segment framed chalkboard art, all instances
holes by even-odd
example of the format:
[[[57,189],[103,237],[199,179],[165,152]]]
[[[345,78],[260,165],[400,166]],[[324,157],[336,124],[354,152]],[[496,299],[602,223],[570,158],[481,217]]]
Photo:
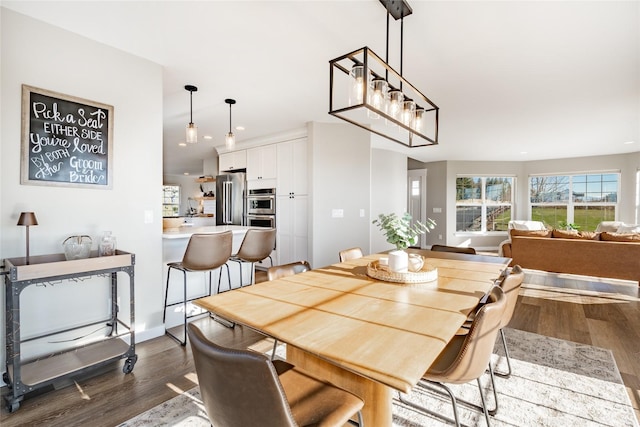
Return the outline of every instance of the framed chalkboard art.
[[[112,189],[113,119],[113,106],[29,86],[22,84],[22,135],[21,158],[21,184],[78,187],[104,189]]]

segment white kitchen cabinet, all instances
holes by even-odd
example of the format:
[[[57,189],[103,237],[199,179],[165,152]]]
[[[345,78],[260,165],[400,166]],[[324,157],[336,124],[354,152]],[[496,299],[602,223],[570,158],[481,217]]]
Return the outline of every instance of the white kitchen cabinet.
[[[234,152],[224,153],[219,155],[219,171],[223,172],[240,169],[245,169],[247,166],[247,150],[239,150]]]
[[[294,140],[277,144],[277,175],[276,194],[280,196],[291,195],[308,195],[307,139]]]
[[[277,236],[276,247],[278,259],[278,264],[285,264],[302,260],[308,260],[308,195],[284,195],[277,197],[276,206]]]
[[[275,181],[277,173],[276,145],[266,145],[261,147],[251,148],[246,150],[246,157],[247,181],[271,180]],[[272,188],[273,184],[272,182],[270,188]]]

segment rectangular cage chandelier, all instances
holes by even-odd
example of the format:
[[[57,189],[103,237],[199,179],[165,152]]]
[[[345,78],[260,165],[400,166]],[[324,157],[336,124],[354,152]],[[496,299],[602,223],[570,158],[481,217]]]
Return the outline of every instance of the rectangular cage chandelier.
[[[438,124],[439,108],[413,85],[402,76],[402,46],[403,18],[413,12],[405,0],[379,0],[387,10],[387,57],[388,59],[389,15],[401,20],[401,39],[400,72],[396,71],[384,60],[367,47],[362,48],[341,56],[330,61],[330,97],[329,114],[351,123],[378,135],[408,147],[420,147],[438,144]]]

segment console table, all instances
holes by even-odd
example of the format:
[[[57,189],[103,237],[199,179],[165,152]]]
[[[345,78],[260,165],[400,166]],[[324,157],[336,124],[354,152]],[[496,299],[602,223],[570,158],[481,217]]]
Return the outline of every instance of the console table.
[[[57,380],[83,373],[119,359],[126,359],[123,368],[125,374],[131,372],[137,360],[135,352],[134,319],[134,274],[135,254],[117,250],[115,255],[98,257],[97,251],[93,251],[89,258],[66,261],[64,254],[57,254],[36,256],[17,258],[5,259],[5,291],[6,313],[5,320],[6,342],[6,371],[3,375],[4,382],[8,385],[9,391],[5,396],[8,412],[17,411],[25,394],[52,384]],[[26,339],[21,338],[20,317],[20,294],[28,286],[45,283],[98,275],[110,276],[111,284],[111,296],[110,312],[105,319],[84,324],[76,327],[45,333]],[[85,328],[94,325],[106,325],[108,330],[105,336],[92,343],[39,356],[31,360],[25,360],[21,354],[21,343]],[[126,322],[118,317],[118,272],[126,273],[129,278],[129,289],[130,319]]]

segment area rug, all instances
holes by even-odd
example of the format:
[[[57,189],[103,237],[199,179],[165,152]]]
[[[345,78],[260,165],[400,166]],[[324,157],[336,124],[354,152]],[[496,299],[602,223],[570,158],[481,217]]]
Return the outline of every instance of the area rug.
[[[505,329],[512,362],[513,374],[510,378],[495,377],[499,406],[498,413],[490,419],[492,426],[581,426],[639,427],[614,359],[609,350],[548,337],[513,329]],[[120,425],[120,427],[163,426],[210,426],[197,386]],[[438,418],[426,415],[400,402],[396,396],[393,407],[393,427],[447,426],[452,424]],[[453,417],[450,401],[446,397],[418,387],[406,397],[448,418]],[[460,422],[467,426],[486,426],[483,414],[459,404]],[[476,382],[459,386],[452,386],[455,395],[476,404],[481,404]],[[507,369],[501,342],[497,341],[493,360],[499,373]],[[489,378],[486,374],[482,379],[489,406],[494,405]]]

